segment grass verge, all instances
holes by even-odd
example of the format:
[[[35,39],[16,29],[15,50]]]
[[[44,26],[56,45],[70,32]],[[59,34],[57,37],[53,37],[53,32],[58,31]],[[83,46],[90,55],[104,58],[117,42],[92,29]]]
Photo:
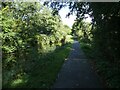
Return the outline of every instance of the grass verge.
[[[7,87],[10,88],[49,88],[53,86],[51,85],[53,85],[55,81],[59,71],[61,68],[62,64],[63,64],[65,59],[68,57],[69,53],[69,52],[71,49],[71,44],[67,44],[61,47],[59,47],[54,51],[39,57],[39,60],[37,60],[34,62],[33,63],[34,65],[30,67],[28,68],[30,68],[29,72],[26,72],[22,73],[18,79],[11,81]]]
[[[116,63],[110,63],[109,60],[105,60],[107,59],[103,57],[101,53],[96,50],[93,49],[90,44],[82,42],[80,42],[80,45],[82,49],[88,58],[94,69],[98,74],[103,81],[103,82],[105,86],[105,87],[110,88],[120,88],[120,68],[119,70],[120,66]]]

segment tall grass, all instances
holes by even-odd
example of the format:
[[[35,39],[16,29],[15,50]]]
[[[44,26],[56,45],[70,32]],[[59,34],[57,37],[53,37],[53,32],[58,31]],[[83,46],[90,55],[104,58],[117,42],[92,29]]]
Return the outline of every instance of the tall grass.
[[[30,62],[31,60],[28,61],[28,63],[26,63],[25,67],[25,71],[24,71],[18,75],[17,76],[17,77],[7,83],[7,85],[4,85],[3,88],[50,88],[53,84],[61,67],[64,62],[65,58],[67,58],[68,55],[71,48],[71,44],[66,44],[66,45],[56,48],[55,50],[43,55],[40,55],[36,54],[36,57],[29,56],[28,58],[33,60],[31,61],[33,62]],[[33,51],[35,50],[31,51],[32,54],[31,55],[36,53]],[[34,54],[33,56],[35,56]],[[34,57],[34,61],[33,59]]]

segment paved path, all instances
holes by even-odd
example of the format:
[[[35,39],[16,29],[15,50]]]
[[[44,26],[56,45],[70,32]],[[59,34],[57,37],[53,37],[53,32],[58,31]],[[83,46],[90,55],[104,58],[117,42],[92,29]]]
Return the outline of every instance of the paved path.
[[[54,85],[53,84],[53,88],[102,88],[102,84],[101,84],[99,79],[95,72],[92,69],[89,63],[88,63],[86,58],[84,54],[80,48],[80,45],[78,41],[74,41],[73,47],[68,58],[65,62],[62,68],[61,69],[60,74],[59,72],[58,77]]]

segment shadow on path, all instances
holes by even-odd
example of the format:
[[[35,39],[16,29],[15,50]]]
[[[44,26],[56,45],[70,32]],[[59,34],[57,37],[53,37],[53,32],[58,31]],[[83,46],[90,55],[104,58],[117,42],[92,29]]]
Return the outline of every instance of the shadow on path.
[[[59,74],[58,73],[58,77],[54,85],[53,84],[53,88],[102,88],[102,85],[98,77],[94,71],[92,69],[85,56],[83,52],[80,48],[80,45],[78,41],[74,41],[72,48],[72,49],[68,58],[63,65]]]

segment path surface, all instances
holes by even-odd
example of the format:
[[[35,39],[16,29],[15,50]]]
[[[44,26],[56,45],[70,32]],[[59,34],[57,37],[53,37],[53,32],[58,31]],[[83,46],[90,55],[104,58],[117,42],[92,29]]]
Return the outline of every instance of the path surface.
[[[92,69],[86,58],[84,54],[80,48],[80,45],[78,41],[74,41],[72,49],[68,58],[65,62],[61,69],[60,74],[59,72],[58,77],[54,85],[53,84],[53,88],[102,88],[102,84],[101,84],[99,79],[95,72]]]

